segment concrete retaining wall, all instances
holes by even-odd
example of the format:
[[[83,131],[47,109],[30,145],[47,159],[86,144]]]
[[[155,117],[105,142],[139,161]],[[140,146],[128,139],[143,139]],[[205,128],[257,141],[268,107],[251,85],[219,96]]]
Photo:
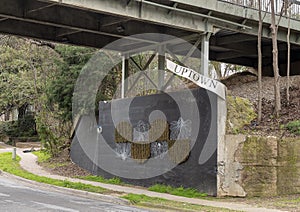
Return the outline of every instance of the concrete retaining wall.
[[[262,137],[238,135],[227,135],[225,138],[224,145],[222,149],[224,156],[222,161],[218,161],[219,168],[218,173],[220,180],[218,188],[218,196],[273,196],[285,194],[292,194],[300,192],[300,139],[291,138],[283,139],[279,139],[275,137]]]

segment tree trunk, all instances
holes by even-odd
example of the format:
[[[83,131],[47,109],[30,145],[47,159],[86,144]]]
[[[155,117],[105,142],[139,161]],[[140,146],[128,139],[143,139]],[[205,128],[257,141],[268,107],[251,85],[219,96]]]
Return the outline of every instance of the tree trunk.
[[[222,71],[221,62],[211,61],[211,64],[214,68],[216,73],[219,80],[223,78],[222,73]]]
[[[262,51],[261,47],[262,33],[262,24],[263,26],[262,19],[262,13],[261,4],[261,0],[258,0],[259,14],[259,20],[258,37],[258,42],[257,46],[258,52],[258,120],[257,118],[258,123],[260,123],[262,119]]]
[[[275,7],[274,0],[271,0],[271,28],[272,40],[273,52],[272,50],[273,56],[273,65],[274,79],[274,83],[275,103],[275,113],[276,117],[279,117],[279,113],[281,109],[281,105],[280,86],[280,80],[278,64],[278,52],[277,37],[277,33],[278,29],[275,23]]]
[[[4,120],[6,121],[10,121],[10,111],[6,111],[5,114]]]
[[[287,80],[286,89],[287,103],[289,106],[290,102],[290,95],[289,91],[290,87],[290,26],[291,12],[291,8],[289,8],[288,11],[288,25],[287,42]]]
[[[18,119],[24,119],[26,114],[26,111],[28,107],[28,103],[24,103],[21,107],[18,108]]]

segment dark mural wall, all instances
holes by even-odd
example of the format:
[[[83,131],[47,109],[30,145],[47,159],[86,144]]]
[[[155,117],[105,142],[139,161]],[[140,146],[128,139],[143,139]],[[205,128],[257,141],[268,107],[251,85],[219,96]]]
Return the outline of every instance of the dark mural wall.
[[[101,135],[97,134],[97,128],[96,124],[91,124],[93,117],[86,116],[82,118],[72,142],[71,151],[71,160],[85,169],[89,170],[93,174],[109,178],[116,176],[121,178],[123,182],[144,186],[150,186],[156,184],[164,184],[177,187],[182,186],[195,188],[210,195],[216,195],[217,189],[217,96],[201,88],[189,91],[187,90],[178,92],[166,93],[130,98],[114,100],[113,106],[111,102],[100,102],[99,107],[99,118],[98,123],[102,128]],[[146,131],[154,127],[153,121],[165,119],[167,126],[167,131],[165,135],[155,141],[150,141],[149,135]],[[116,133],[116,127],[120,122],[124,121],[124,117],[127,117],[126,122],[132,129],[131,139],[126,139]],[[186,129],[180,129],[181,135],[174,131],[174,124],[178,123],[178,120],[184,121]],[[199,163],[200,154],[206,154],[208,157],[203,164]],[[184,149],[189,148],[189,153],[178,159]],[[143,123],[143,130],[141,130],[141,123]],[[141,141],[143,137],[147,141]],[[174,136],[177,138],[175,143]],[[211,154],[207,153],[211,150]]]

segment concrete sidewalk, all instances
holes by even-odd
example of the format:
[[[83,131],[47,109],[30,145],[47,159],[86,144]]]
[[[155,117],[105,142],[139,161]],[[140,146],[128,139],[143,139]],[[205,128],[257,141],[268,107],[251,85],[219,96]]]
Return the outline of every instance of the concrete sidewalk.
[[[22,168],[36,175],[43,176],[50,178],[61,180],[67,180],[71,182],[78,182],[95,186],[99,186],[113,191],[121,192],[125,193],[142,194],[152,197],[156,197],[163,198],[169,200],[182,202],[200,205],[224,208],[235,210],[253,212],[279,212],[280,210],[273,209],[261,208],[245,204],[226,202],[206,200],[193,198],[189,198],[154,192],[144,189],[124,186],[108,184],[98,182],[94,182],[80,179],[65,177],[57,175],[54,175],[46,171],[40,166],[37,163],[37,158],[34,154],[30,153],[23,153],[23,149],[17,149],[17,153],[21,159],[20,164]],[[12,151],[12,148],[7,148],[5,149],[0,149],[0,152]]]

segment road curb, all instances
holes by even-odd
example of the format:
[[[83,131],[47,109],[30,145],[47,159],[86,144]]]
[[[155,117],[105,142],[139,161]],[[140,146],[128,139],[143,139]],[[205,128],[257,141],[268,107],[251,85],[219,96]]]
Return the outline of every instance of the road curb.
[[[25,186],[39,188],[44,188],[49,190],[50,191],[62,193],[66,194],[75,195],[80,197],[84,197],[96,200],[99,200],[111,203],[122,205],[131,205],[129,201],[128,200],[113,196],[109,195],[101,194],[85,191],[69,188],[62,187],[44,183],[42,183],[27,179],[8,173],[4,171],[0,170],[0,175],[7,177],[7,178],[15,180],[21,182]]]

